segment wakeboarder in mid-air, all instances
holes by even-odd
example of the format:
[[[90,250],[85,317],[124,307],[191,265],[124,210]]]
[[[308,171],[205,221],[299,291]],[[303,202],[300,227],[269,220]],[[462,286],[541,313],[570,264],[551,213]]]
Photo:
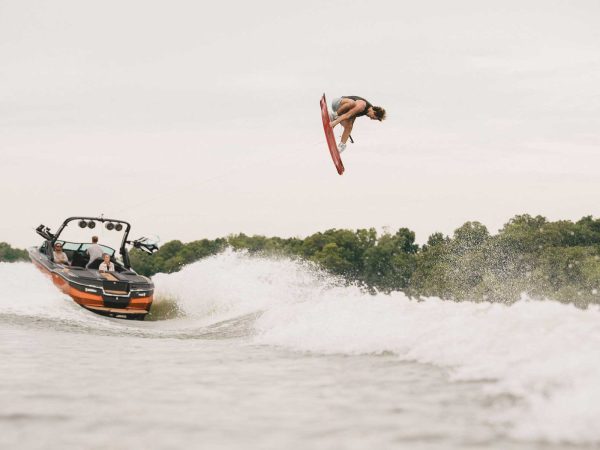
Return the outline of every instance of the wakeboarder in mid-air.
[[[340,123],[344,128],[338,148],[340,153],[345,150],[347,141],[350,136],[354,122],[357,117],[366,116],[373,120],[383,121],[386,117],[386,111],[382,107],[374,106],[364,98],[356,96],[344,96],[339,98],[334,99],[331,104],[333,113],[329,115],[331,120],[330,125],[332,129]]]

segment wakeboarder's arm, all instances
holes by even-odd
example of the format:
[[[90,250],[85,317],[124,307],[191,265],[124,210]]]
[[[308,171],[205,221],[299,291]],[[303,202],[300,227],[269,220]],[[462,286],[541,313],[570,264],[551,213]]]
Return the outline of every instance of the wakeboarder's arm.
[[[355,117],[359,113],[366,107],[366,103],[362,100],[354,101],[354,106],[349,110],[338,117],[338,118],[329,124],[333,128],[343,121]]]

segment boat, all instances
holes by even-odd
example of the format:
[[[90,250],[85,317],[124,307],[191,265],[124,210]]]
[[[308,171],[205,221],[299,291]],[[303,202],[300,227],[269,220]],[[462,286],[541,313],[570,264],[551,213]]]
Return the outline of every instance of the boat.
[[[137,274],[131,267],[128,247],[136,248],[150,254],[159,249],[155,242],[147,238],[128,240],[131,226],[127,221],[106,218],[102,217],[68,217],[54,234],[43,224],[37,227],[36,231],[44,240],[41,246],[36,246],[28,249],[30,260],[45,274],[49,276],[57,287],[85,309],[101,315],[124,319],[143,320],[149,312],[153,301],[154,287],[153,282],[147,277]],[[91,260],[86,250],[92,245],[92,235],[102,234],[102,239],[98,242],[104,254],[108,254],[114,266],[114,271],[99,271],[102,259]],[[54,261],[54,249],[56,244],[62,244],[63,251],[68,257],[68,264],[62,264]],[[115,241],[115,249],[104,243]]]

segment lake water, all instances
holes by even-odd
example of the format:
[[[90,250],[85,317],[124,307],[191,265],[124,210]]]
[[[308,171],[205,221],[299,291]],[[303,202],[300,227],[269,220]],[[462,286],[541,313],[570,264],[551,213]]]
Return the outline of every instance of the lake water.
[[[30,264],[0,264],[0,449],[175,449],[182,448],[231,449],[583,449],[600,447],[600,312],[596,306],[585,311],[555,302],[521,301],[511,306],[487,303],[456,303],[434,299],[418,302],[399,294],[373,296],[343,285],[306,264],[228,252],[190,265],[177,274],[155,276],[158,300],[176,303],[180,316],[166,320],[135,322],[99,317],[76,305]]]

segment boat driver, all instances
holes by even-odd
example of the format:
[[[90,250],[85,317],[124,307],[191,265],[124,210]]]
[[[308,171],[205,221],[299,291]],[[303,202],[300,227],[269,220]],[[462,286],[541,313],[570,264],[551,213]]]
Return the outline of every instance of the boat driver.
[[[54,262],[60,264],[69,265],[69,261],[67,255],[63,252],[62,245],[61,243],[55,243],[54,248],[53,254],[53,258]]]
[[[89,256],[89,260],[85,268],[88,268],[95,260],[102,259],[104,252],[102,248],[98,243],[98,236],[92,236],[92,243],[86,250],[86,252]]]

